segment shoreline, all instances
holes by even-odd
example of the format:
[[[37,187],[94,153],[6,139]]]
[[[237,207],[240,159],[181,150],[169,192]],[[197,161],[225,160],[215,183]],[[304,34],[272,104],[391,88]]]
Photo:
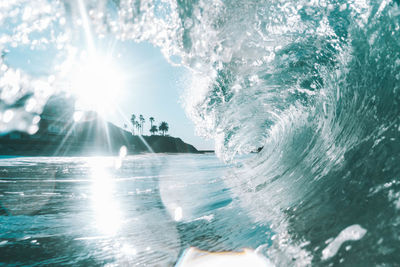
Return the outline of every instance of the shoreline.
[[[47,158],[80,158],[101,157],[108,157],[112,158],[119,157],[119,155],[104,154],[78,155],[61,155],[63,156],[57,155],[1,155],[0,153],[0,160],[4,159],[21,158],[42,158],[40,157]],[[154,153],[148,152],[144,152],[142,153],[132,154],[128,154],[124,157],[135,156],[156,155],[188,155],[186,154],[193,155],[201,155],[214,154],[212,153],[196,153],[174,152],[164,152]]]
[[[98,155],[107,155],[111,156],[119,154],[121,147],[125,146],[128,154],[137,154],[149,152],[160,153],[201,153],[193,145],[186,143],[179,138],[166,135],[135,135],[109,122],[107,122],[99,118],[79,123],[66,125],[65,129],[57,134],[46,131],[46,127],[41,127],[37,133],[33,135],[19,132],[11,132],[0,137],[0,153],[4,155],[35,156],[75,156]]]
[[[109,143],[102,138],[90,140],[77,138],[70,139],[68,138],[63,139],[57,138],[50,139],[40,138],[30,138],[19,140],[12,140],[5,138],[0,138],[0,149],[2,157],[11,156],[56,156],[115,156],[119,155],[121,147],[126,147],[127,155],[134,155],[150,153],[179,153],[202,154],[205,152],[199,151],[193,146],[184,142],[179,138],[168,136],[134,136],[122,136],[111,138]]]

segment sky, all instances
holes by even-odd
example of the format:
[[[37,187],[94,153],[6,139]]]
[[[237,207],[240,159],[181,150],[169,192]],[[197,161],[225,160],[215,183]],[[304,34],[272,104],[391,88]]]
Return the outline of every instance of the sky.
[[[128,122],[133,112],[137,117],[141,114],[145,117],[146,121],[144,134],[149,134],[150,123],[149,122],[149,117],[154,117],[157,125],[162,121],[167,121],[170,127],[169,135],[179,137],[184,141],[194,145],[197,149],[206,150],[210,150],[214,148],[213,141],[195,135],[195,130],[193,122],[187,117],[183,108],[181,97],[190,77],[190,72],[183,67],[173,66],[164,58],[159,49],[145,43],[123,42],[125,43],[117,43],[114,51],[117,61],[118,67],[123,69],[124,73],[129,74],[125,82],[126,86],[121,94],[116,98],[116,102],[125,116],[125,118],[116,112],[109,114],[106,118],[122,127],[127,118]]]
[[[73,11],[67,18],[71,21],[63,26],[55,24],[52,29],[58,31],[70,26],[73,32],[68,41],[78,51],[68,68],[60,67],[61,70],[68,69],[64,83],[68,85],[66,90],[72,92],[84,102],[94,104],[95,108],[107,120],[121,127],[125,124],[130,124],[130,118],[133,112],[138,118],[141,113],[146,119],[143,134],[148,135],[150,126],[149,117],[154,117],[156,126],[162,121],[166,121],[169,125],[169,135],[177,137],[201,150],[211,150],[215,147],[213,140],[206,140],[196,135],[194,124],[186,117],[180,98],[186,86],[190,85],[190,72],[183,67],[173,66],[166,61],[160,50],[148,43],[136,43],[132,41],[117,41],[114,36],[105,36],[99,39],[92,29],[84,6],[79,6],[79,11],[76,15]],[[29,44],[25,45],[20,43],[16,46],[9,46],[5,59],[7,64],[23,71],[34,77],[48,77],[54,74],[58,78],[57,66],[64,62],[68,62],[69,53],[64,50],[59,50],[55,44],[44,45],[42,48],[32,49]],[[0,27],[0,37],[2,33],[10,34],[15,31],[15,27],[22,22],[21,18]],[[30,37],[38,39],[50,39],[51,31],[46,30],[32,33]],[[108,12],[116,12],[115,6],[109,8]],[[75,25],[78,20],[82,22],[79,26]],[[104,90],[104,83],[110,89]],[[108,60],[102,61],[103,57]],[[117,77],[122,79],[112,79]]]
[[[102,115],[107,120],[121,127],[125,124],[130,125],[131,114],[135,114],[138,118],[141,113],[145,117],[146,121],[143,134],[148,135],[150,126],[149,117],[154,117],[156,126],[162,121],[166,121],[169,125],[169,135],[176,137],[180,137],[183,141],[193,145],[199,150],[214,150],[214,144],[212,140],[207,140],[196,135],[194,124],[186,115],[182,105],[181,96],[190,79],[190,72],[183,67],[171,66],[158,49],[147,43],[136,43],[132,41],[120,42],[105,39],[96,49],[101,53],[112,57],[112,63],[104,68],[111,73],[110,68],[115,67],[124,77],[120,90],[111,89],[113,103],[112,108],[108,107]],[[21,47],[13,49],[7,54],[7,63],[13,67],[19,68],[34,76],[49,74],[57,61],[56,51],[48,50],[39,50],[31,51],[27,48]],[[88,97],[90,101],[96,100],[97,92],[90,92]]]

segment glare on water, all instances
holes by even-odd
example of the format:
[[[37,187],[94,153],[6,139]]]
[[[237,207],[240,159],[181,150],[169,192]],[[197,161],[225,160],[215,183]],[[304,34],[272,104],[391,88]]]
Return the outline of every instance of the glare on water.
[[[0,182],[0,212],[8,212],[14,216],[0,216],[0,262],[5,263],[22,262],[27,265],[48,262],[55,265],[68,264],[78,266],[115,264],[117,266],[174,266],[186,248],[195,247],[203,250],[220,251],[234,250],[246,247],[254,249],[266,242],[268,228],[261,226],[249,227],[250,221],[240,213],[230,197],[221,180],[211,174],[224,170],[214,157],[202,155],[148,155],[126,156],[125,149],[121,148],[119,157],[57,158],[27,158],[2,160],[3,170]],[[18,189],[16,186],[16,173],[30,177],[18,180]],[[21,206],[29,193],[30,204]],[[225,261],[226,256],[215,259]],[[114,161],[120,162],[118,169]],[[12,208],[14,204],[19,204],[18,208]],[[16,192],[24,192],[23,197]],[[235,216],[235,220],[225,220]],[[51,175],[50,179],[42,177]],[[20,173],[23,165],[24,173]],[[35,213],[31,212],[34,205]],[[37,188],[38,183],[43,186]]]
[[[120,227],[122,222],[122,218],[120,209],[118,203],[114,198],[114,194],[115,186],[113,178],[111,177],[106,168],[109,164],[109,160],[102,158],[94,158],[89,161],[91,172],[91,177],[92,181],[91,185],[92,197],[92,206],[95,218],[95,224],[102,234],[109,235],[114,235]]]

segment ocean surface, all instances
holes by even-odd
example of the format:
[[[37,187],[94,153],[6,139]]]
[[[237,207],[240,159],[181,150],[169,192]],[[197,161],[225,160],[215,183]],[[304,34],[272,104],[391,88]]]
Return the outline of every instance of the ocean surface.
[[[1,260],[9,262],[18,259],[31,263],[49,260],[71,261],[103,264],[126,259],[123,247],[134,254],[138,263],[167,265],[174,262],[184,246],[196,246],[208,250],[228,250],[250,246],[279,266],[400,266],[400,9],[398,0],[301,1],[217,0],[106,0],[49,1],[5,0],[0,3],[0,49],[4,55],[0,58],[0,132],[16,129],[32,133],[37,129],[38,115],[49,96],[60,88],[67,73],[83,43],[94,44],[97,37],[111,36],[120,41],[149,42],[159,48],[170,62],[185,67],[191,75],[182,98],[188,116],[193,120],[199,133],[215,139],[217,156],[230,165],[224,166],[211,156],[169,156],[160,161],[149,158],[130,159],[122,167],[122,173],[112,172],[95,185],[87,159],[27,160],[8,160],[3,185],[10,193],[3,193]],[[23,67],[7,65],[6,58],[27,48],[39,58],[43,51],[54,53],[60,64],[43,72],[47,75],[37,77],[23,71]],[[35,200],[21,201],[20,193],[28,194],[27,185],[47,190]],[[108,230],[117,236],[116,240],[104,238]],[[236,162],[239,154],[251,157],[243,162]],[[108,196],[96,203],[96,194]],[[113,188],[120,188],[119,194],[113,195]],[[25,249],[36,253],[18,254]],[[259,154],[249,154],[263,147]],[[36,214],[25,215],[36,208]]]
[[[13,266],[58,266],[62,265],[79,266],[173,266],[186,248],[193,247],[210,251],[240,251],[243,247],[256,249],[270,244],[272,233],[267,224],[254,223],[222,180],[229,168],[213,155],[185,155],[150,155],[130,156],[123,159],[108,157],[54,158],[16,158],[0,159],[0,265]]]

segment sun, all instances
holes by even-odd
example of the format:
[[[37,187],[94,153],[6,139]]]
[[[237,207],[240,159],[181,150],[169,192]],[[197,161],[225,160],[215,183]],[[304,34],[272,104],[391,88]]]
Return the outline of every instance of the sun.
[[[124,78],[123,71],[115,64],[111,58],[107,58],[98,55],[87,58],[76,64],[76,68],[73,72],[71,79],[71,91],[77,98],[76,108],[82,110],[93,110],[102,115],[114,108],[115,99],[122,89],[124,85]]]

